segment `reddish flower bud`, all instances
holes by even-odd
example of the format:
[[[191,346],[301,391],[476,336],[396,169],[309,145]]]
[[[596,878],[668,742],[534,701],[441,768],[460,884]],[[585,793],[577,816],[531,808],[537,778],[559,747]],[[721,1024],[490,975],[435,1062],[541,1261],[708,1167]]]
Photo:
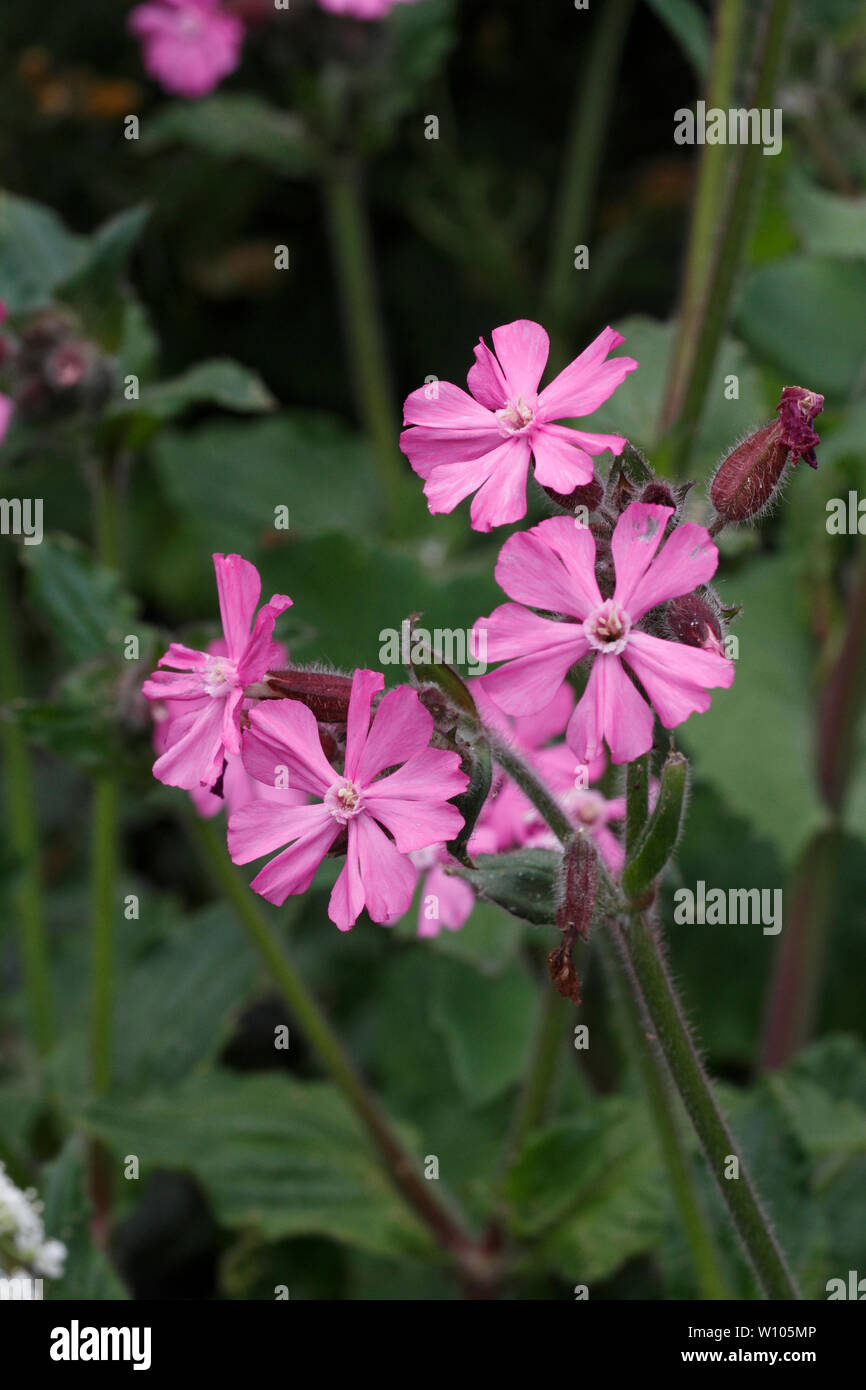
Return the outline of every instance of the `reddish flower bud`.
[[[744,521],[757,516],[776,495],[787,460],[795,465],[802,457],[813,467],[818,467],[814,447],[821,441],[812,427],[812,421],[823,408],[823,397],[799,387],[785,387],[777,411],[779,418],[762,427],[737,446],[721,464],[711,485],[710,497],[722,523]]]
[[[642,503],[657,504],[677,509],[677,499],[671,487],[660,479],[655,479],[645,485],[637,500]]]
[[[561,900],[557,915],[557,921],[562,934],[561,944],[548,954],[548,964],[551,980],[559,993],[576,1004],[580,1002],[580,982],[572,957],[573,948],[577,936],[586,941],[597,894],[598,876],[596,849],[589,836],[579,834],[566,846],[563,857],[561,884]]]
[[[288,668],[267,672],[265,683],[276,697],[295,699],[310,708],[318,722],[325,723],[346,723],[353,678],[338,673]]]
[[[544,492],[559,506],[573,514],[577,506],[585,506],[589,512],[593,512],[600,504],[604,495],[604,489],[598,479],[594,478],[587,484],[576,487],[570,494],[561,494],[548,487],[543,488]]]
[[[677,642],[714,652],[721,656],[725,655],[721,623],[714,609],[703,597],[693,593],[673,599],[667,606],[666,619],[670,634]]]

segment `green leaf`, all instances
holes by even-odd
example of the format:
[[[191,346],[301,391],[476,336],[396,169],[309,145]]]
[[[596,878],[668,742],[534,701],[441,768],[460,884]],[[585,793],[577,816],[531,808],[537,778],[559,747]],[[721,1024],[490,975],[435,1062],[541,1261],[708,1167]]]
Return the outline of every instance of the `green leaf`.
[[[554,1264],[570,1282],[592,1283],[610,1276],[627,1260],[654,1247],[665,1222],[666,1206],[653,1141],[642,1109],[621,1097],[592,1101],[577,1118],[557,1122],[532,1136],[509,1174],[506,1189],[512,1227],[517,1237],[541,1241],[541,1257]]]
[[[78,270],[86,258],[87,240],[68,231],[54,211],[3,190],[0,194],[0,285],[8,310],[13,315],[45,307],[49,304],[57,287]]]
[[[861,382],[866,353],[866,265],[799,254],[755,269],[747,276],[737,302],[736,315],[738,330],[754,352],[770,361],[788,381],[830,396],[848,396]]]
[[[826,191],[813,183],[795,166],[790,171],[786,196],[791,220],[802,240],[804,250],[812,255],[838,257],[845,260],[866,258],[866,197],[848,197]]]
[[[534,1021],[535,989],[524,969],[516,961],[494,977],[484,977],[475,969],[456,960],[443,959],[433,977],[431,1000],[431,1018],[443,1035],[456,1079],[464,1095],[476,1105],[486,1104],[519,1079],[527,1063]]]
[[[192,1078],[171,1090],[126,1101],[106,1100],[92,1104],[83,1118],[88,1130],[102,1139],[117,1155],[137,1154],[143,1178],[160,1168],[191,1173],[201,1184],[219,1223],[229,1228],[249,1228],[270,1241],[289,1236],[318,1235],[385,1254],[428,1248],[426,1233],[411,1216],[374,1160],[365,1135],[339,1093],[328,1083],[301,1083],[277,1074],[239,1074],[217,1071]]]
[[[503,854],[477,856],[477,869],[460,868],[454,871],[469,882],[480,895],[505,908],[516,916],[534,925],[551,925],[556,923],[557,886],[562,856],[553,850],[525,849]]]
[[[44,539],[41,545],[23,548],[23,557],[28,568],[28,599],[43,617],[59,646],[77,663],[108,654],[121,661],[123,640],[127,634],[140,632],[135,620],[136,602],[122,590],[115,574],[96,565],[84,547],[70,538],[59,536]]]
[[[812,834],[822,826],[826,818],[815,788],[811,757],[814,716],[811,693],[812,656],[807,636],[798,620],[799,577],[795,559],[783,554],[755,560],[744,575],[738,577],[730,595],[745,606],[736,628],[740,651],[733,688],[714,692],[712,706],[707,713],[693,715],[682,728],[682,740],[693,756],[695,775],[712,783],[731,809],[746,818],[757,832],[773,844],[782,863],[789,866]]]
[[[153,458],[164,489],[172,503],[190,518],[198,531],[207,533],[209,546],[226,551],[248,549],[265,535],[277,540],[287,532],[274,530],[275,507],[289,508],[289,531],[292,537],[315,535],[342,525],[348,530],[374,526],[378,508],[369,449],[365,441],[328,416],[309,412],[299,412],[244,424],[220,421],[189,432],[165,431],[156,444]]]
[[[699,77],[703,78],[708,68],[711,36],[708,21],[694,0],[645,0],[649,7],[679,43]]]
[[[124,332],[129,294],[124,278],[128,259],[140,236],[149,213],[149,207],[141,204],[118,215],[96,230],[86,242],[83,259],[71,277],[61,282],[57,290],[58,297],[78,311],[88,332],[107,350],[115,351],[120,347]]]
[[[217,158],[236,158],[257,160],[289,177],[305,177],[315,168],[315,147],[298,117],[270,106],[257,97],[245,94],[219,94],[200,101],[173,103],[157,114],[149,117],[142,132],[140,147],[143,152],[151,152],[178,143]]]
[[[90,1230],[91,1206],[86,1196],[87,1180],[81,1137],[73,1136],[65,1144],[58,1157],[43,1170],[40,1194],[44,1203],[43,1222],[47,1238],[61,1240],[67,1248],[63,1277],[58,1280],[43,1279],[44,1300],[103,1301],[125,1300],[130,1296],[107,1256],[93,1241]]]

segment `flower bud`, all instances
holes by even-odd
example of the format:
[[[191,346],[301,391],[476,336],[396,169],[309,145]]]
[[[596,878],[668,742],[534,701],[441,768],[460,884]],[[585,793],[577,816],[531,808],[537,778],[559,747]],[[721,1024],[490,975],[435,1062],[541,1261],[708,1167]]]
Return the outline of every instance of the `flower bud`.
[[[596,850],[591,838],[579,833],[566,845],[563,857],[560,885],[561,899],[557,914],[557,923],[562,934],[560,945],[548,954],[548,966],[552,982],[558,993],[576,1004],[580,1003],[580,982],[572,957],[573,948],[577,936],[586,941],[598,890],[598,874]]]
[[[675,641],[725,656],[722,629],[718,616],[710,604],[696,593],[679,596],[668,604],[665,616],[669,632]]]
[[[642,503],[657,504],[676,509],[678,504],[677,499],[671,487],[661,479],[654,479],[645,485],[637,500]]]
[[[797,463],[802,457],[813,467],[818,467],[814,448],[820,441],[811,421],[823,410],[823,397],[800,387],[785,387],[776,411],[779,418],[760,428],[735,448],[721,464],[711,485],[710,497],[722,523],[745,521],[756,516],[771,502],[779,487],[786,462]]]
[[[275,697],[294,699],[307,706],[313,713],[318,721],[326,724],[346,722],[353,678],[333,672],[287,668],[267,672],[265,683]]]

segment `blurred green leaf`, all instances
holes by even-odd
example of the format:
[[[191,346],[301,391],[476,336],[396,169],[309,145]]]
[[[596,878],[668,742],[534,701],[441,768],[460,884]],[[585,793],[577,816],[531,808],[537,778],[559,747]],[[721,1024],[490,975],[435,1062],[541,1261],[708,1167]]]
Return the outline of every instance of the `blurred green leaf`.
[[[476,1104],[485,1104],[521,1077],[527,1063],[535,1014],[535,987],[523,968],[515,961],[494,977],[483,976],[475,969],[456,960],[441,960],[432,980],[431,1018],[444,1037],[455,1076],[464,1095]]]
[[[645,0],[649,7],[678,41],[699,77],[703,77],[708,67],[711,36],[707,18],[694,0]]]
[[[791,221],[802,239],[804,250],[813,255],[838,257],[842,259],[866,258],[866,197],[847,197],[822,189],[810,181],[795,167],[788,178],[787,199]]]
[[[72,276],[84,263],[87,252],[87,239],[69,232],[55,212],[37,203],[4,190],[0,194],[0,287],[9,312],[15,314],[42,308],[49,304],[57,287]]]
[[[127,262],[140,237],[149,213],[149,206],[141,205],[121,213],[96,230],[86,243],[82,261],[71,277],[60,283],[57,290],[58,297],[78,311],[87,332],[107,350],[115,351],[120,347],[123,337],[129,293],[125,280]]]
[[[47,537],[37,546],[23,548],[23,557],[28,568],[28,598],[46,622],[49,631],[63,651],[76,663],[109,654],[122,661],[124,636],[140,632],[141,628],[136,622],[136,601],[121,589],[117,576],[111,571],[96,565],[84,547],[69,537]]]
[[[315,167],[315,148],[301,121],[295,115],[270,106],[256,96],[245,94],[218,94],[199,101],[173,103],[144,121],[140,143],[141,151],[148,153],[178,143],[218,158],[233,158],[257,160],[289,177],[305,177]]]
[[[172,1090],[126,1101],[105,1100],[92,1105],[84,1117],[85,1125],[119,1155],[137,1154],[143,1178],[158,1169],[182,1170],[195,1176],[204,1189],[219,1223],[230,1228],[250,1228],[272,1241],[291,1235],[320,1235],[384,1254],[426,1249],[430,1245],[425,1232],[410,1215],[379,1168],[356,1119],[330,1084],[298,1082],[276,1074],[239,1075],[223,1070],[194,1077]]]
[[[43,1279],[44,1300],[97,1301],[125,1300],[130,1296],[107,1256],[95,1243],[90,1232],[91,1205],[86,1195],[87,1180],[82,1142],[79,1136],[72,1136],[66,1142],[58,1157],[43,1169],[40,1194],[44,1203],[43,1220],[47,1238],[61,1240],[67,1248],[63,1277],[59,1280]]]

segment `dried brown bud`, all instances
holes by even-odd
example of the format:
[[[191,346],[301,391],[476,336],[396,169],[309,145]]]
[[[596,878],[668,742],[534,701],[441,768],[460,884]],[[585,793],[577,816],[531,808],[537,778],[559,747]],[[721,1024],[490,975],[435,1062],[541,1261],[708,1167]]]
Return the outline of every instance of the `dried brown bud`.
[[[265,683],[275,697],[294,699],[306,705],[320,722],[328,724],[346,723],[353,678],[338,673],[288,668],[268,672],[265,678]]]

